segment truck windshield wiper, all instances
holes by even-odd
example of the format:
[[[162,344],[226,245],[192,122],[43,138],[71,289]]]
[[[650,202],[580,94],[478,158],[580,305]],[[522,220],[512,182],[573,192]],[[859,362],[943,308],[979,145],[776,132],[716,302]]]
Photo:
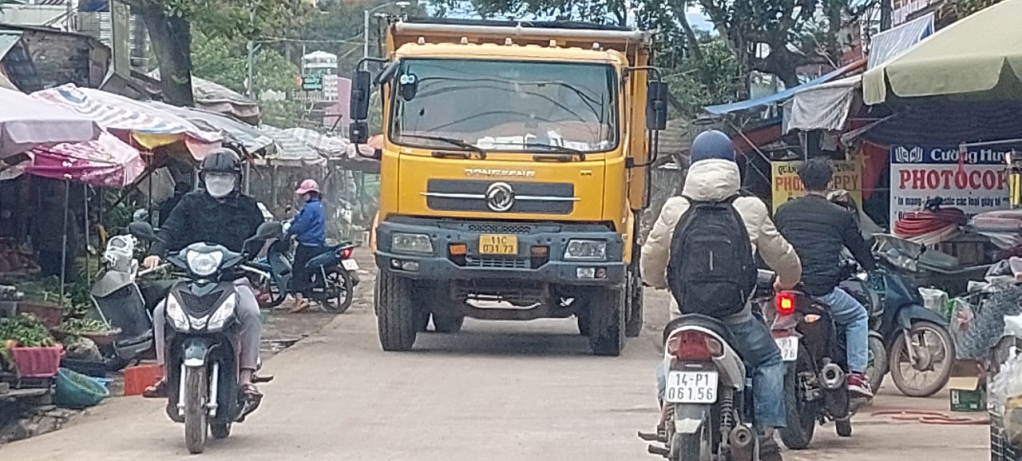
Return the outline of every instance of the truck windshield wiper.
[[[485,150],[477,146],[458,139],[439,136],[418,135],[406,134],[400,134],[401,137],[429,140],[442,142],[462,148],[466,150],[478,153],[481,159],[485,159],[487,154]],[[434,152],[433,157],[445,157],[443,153]]]
[[[579,160],[584,161],[586,160],[586,153],[580,150],[562,146],[539,143],[527,143],[517,144],[514,145],[519,145],[525,148],[539,148],[548,150],[553,153],[560,154],[556,156],[551,156],[540,154],[533,155],[534,160],[540,161],[545,160],[550,160],[569,161],[575,156],[579,157]]]

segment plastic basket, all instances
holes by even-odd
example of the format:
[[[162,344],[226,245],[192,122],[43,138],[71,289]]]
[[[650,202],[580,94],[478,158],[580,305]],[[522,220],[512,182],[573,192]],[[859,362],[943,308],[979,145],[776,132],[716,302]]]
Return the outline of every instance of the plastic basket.
[[[65,368],[60,368],[56,378],[56,388],[53,402],[62,407],[76,409],[91,407],[99,403],[109,395],[107,388],[91,378]]]
[[[60,346],[53,347],[16,347],[11,350],[12,357],[19,377],[24,378],[50,378],[57,375],[64,349]]]

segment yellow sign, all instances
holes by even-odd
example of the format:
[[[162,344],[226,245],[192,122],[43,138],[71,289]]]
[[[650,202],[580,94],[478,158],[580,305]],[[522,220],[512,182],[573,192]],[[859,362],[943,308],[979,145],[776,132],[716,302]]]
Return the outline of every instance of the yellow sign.
[[[781,204],[804,195],[803,186],[796,172],[802,161],[786,161],[784,162],[772,162],[772,191],[773,209],[776,210]],[[849,160],[837,161],[832,162],[834,167],[834,177],[831,185],[831,189],[845,189],[861,209],[862,203],[862,164],[861,157],[855,156]]]

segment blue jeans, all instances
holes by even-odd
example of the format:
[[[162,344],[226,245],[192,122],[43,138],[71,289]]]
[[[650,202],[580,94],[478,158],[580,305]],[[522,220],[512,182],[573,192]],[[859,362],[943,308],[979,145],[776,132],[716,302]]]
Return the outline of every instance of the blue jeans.
[[[868,314],[864,306],[853,297],[840,288],[836,288],[826,295],[817,298],[829,306],[835,322],[845,329],[846,339],[846,350],[848,371],[852,373],[865,373],[868,363],[868,337],[869,333]]]
[[[764,321],[759,316],[753,316],[749,321],[728,325],[737,343],[732,345],[744,361],[751,373],[755,424],[758,429],[785,427],[784,378],[786,367],[782,360],[781,354]],[[662,402],[666,387],[666,361],[661,361],[657,368],[658,396]]]

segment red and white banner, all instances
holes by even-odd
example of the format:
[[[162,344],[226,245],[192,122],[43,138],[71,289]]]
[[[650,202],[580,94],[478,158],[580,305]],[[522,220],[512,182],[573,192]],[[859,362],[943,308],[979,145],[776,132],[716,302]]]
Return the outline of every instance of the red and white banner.
[[[961,208],[969,217],[982,212],[1009,208],[1008,172],[1004,157],[1011,151],[995,147],[972,148],[964,149],[955,147],[891,146],[890,211],[890,221],[892,225],[906,212],[920,210],[930,198],[940,197],[944,199],[943,206]]]

